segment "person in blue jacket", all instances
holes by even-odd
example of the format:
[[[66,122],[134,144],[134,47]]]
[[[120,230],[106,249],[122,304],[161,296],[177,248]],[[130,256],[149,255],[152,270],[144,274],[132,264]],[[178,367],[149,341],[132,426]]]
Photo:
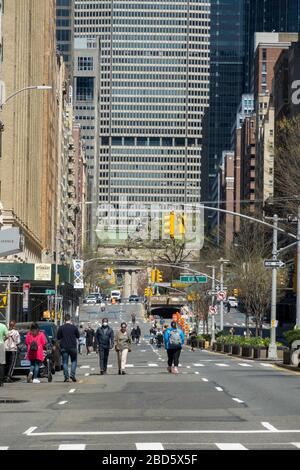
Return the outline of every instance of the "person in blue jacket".
[[[171,327],[166,330],[164,334],[164,341],[165,347],[167,351],[168,357],[168,372],[177,374],[179,373],[178,369],[180,353],[184,344],[184,335],[183,331],[179,328],[178,329],[175,321],[171,322]],[[173,366],[174,363],[174,368]]]

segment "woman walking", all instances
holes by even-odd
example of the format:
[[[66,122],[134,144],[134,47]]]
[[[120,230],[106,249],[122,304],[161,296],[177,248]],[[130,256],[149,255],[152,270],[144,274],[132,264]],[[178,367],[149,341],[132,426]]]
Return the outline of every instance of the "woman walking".
[[[177,325],[175,321],[172,321],[170,329],[167,329],[164,335],[165,348],[166,348],[168,356],[168,372],[172,373],[177,374],[179,373],[178,369],[180,353],[184,344],[184,334],[182,330],[177,328]]]
[[[126,374],[125,370],[127,358],[127,354],[131,351],[131,339],[129,334],[127,330],[127,324],[122,322],[120,330],[116,335],[115,342],[115,349],[117,353],[118,357],[119,376],[120,374],[124,375]]]
[[[6,362],[6,382],[13,382],[13,375],[16,362],[18,349],[18,345],[20,342],[20,336],[19,331],[15,329],[16,321],[10,321],[9,326],[9,330],[7,338],[5,342]]]
[[[44,350],[47,343],[45,336],[43,332],[39,330],[38,324],[33,322],[31,325],[30,331],[27,333],[25,342],[27,346],[27,358],[30,362],[30,372],[27,378],[27,383],[40,383],[40,380],[38,379],[39,371],[41,365],[44,360]]]

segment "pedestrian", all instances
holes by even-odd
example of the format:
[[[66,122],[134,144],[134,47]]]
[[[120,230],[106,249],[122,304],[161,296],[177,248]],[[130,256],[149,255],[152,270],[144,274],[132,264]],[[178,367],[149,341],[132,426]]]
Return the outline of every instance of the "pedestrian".
[[[184,334],[182,330],[177,328],[177,325],[175,321],[171,321],[171,327],[167,329],[164,335],[165,348],[166,348],[168,356],[168,372],[177,374],[179,373],[178,369],[179,361],[180,354],[184,343]],[[174,363],[174,368],[173,366]]]
[[[137,338],[136,331],[136,327],[134,327],[133,329],[132,327],[131,334],[132,342],[135,343],[136,341],[136,336]]]
[[[197,333],[195,329],[193,329],[189,336],[190,338],[191,350],[193,353],[197,345]]]
[[[131,315],[131,320],[133,325],[135,325],[136,321],[136,316],[133,312]]]
[[[4,382],[5,372],[5,345],[4,343],[7,337],[9,332],[5,324],[0,323],[0,387],[3,386]]]
[[[27,358],[30,362],[30,371],[26,381],[29,383],[40,383],[40,380],[38,379],[39,371],[40,367],[44,360],[44,351],[47,341],[44,332],[40,331],[37,323],[33,322],[31,325],[30,330],[26,336],[25,342],[27,346]]]
[[[234,336],[235,332],[235,330],[232,326],[229,331],[230,335],[233,336]]]
[[[162,332],[160,328],[157,332],[156,336],[157,346],[160,349],[162,347],[164,340],[163,332]]]
[[[80,336],[78,342],[78,352],[81,356],[82,353],[80,348],[86,344],[85,332],[83,326],[84,325],[80,325],[79,330],[79,334]]]
[[[86,347],[87,355],[91,353],[93,349],[94,340],[95,336],[95,332],[93,328],[92,329],[91,324],[89,321],[88,326],[85,331],[86,339]]]
[[[102,322],[102,326],[98,328],[95,335],[99,353],[100,370],[100,374],[103,375],[107,373],[107,368],[108,360],[110,349],[112,349],[114,345],[114,332],[108,323],[108,318],[103,318]]]
[[[17,357],[18,349],[18,345],[21,341],[19,332],[15,329],[16,321],[10,321],[9,325],[9,329],[8,336],[5,342],[6,366],[6,382],[13,382],[13,375]]]
[[[127,324],[123,322],[121,325],[120,329],[116,335],[115,342],[115,349],[117,353],[118,357],[119,376],[120,374],[124,375],[126,374],[125,370],[127,357],[129,351],[130,353],[131,349],[131,339],[129,334],[127,330]]]
[[[141,330],[138,324],[137,323],[136,330],[136,344],[139,344],[141,335]]]
[[[74,382],[76,382],[77,356],[77,342],[80,338],[80,334],[77,327],[72,324],[70,315],[66,313],[65,318],[65,324],[59,327],[57,334],[57,339],[60,340],[60,344],[61,352],[63,360],[64,382],[70,382],[70,378]],[[71,372],[69,377],[68,365],[69,361],[69,356],[71,360]]]
[[[106,307],[106,304],[102,301],[100,305],[101,311],[104,312]]]

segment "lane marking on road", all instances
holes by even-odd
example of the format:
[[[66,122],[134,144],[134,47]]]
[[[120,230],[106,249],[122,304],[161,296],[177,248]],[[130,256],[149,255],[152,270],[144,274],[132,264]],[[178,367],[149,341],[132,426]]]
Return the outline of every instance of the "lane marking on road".
[[[95,368],[92,368],[91,371],[95,371]]]
[[[248,450],[246,447],[241,444],[237,443],[216,443],[215,445],[221,450]]]
[[[223,389],[220,387],[215,387],[216,390],[220,392],[223,392]]]
[[[192,364],[196,367],[204,367],[204,364],[198,363]]]
[[[187,369],[190,369],[192,367],[190,366],[186,366]]]
[[[133,368],[134,366],[134,364],[126,364],[126,368]]]
[[[0,451],[5,451],[9,449],[9,447],[7,446],[0,446]]]
[[[207,382],[208,382],[208,379],[204,378],[202,378],[202,381]]]
[[[108,365],[108,368],[112,368],[114,366],[112,365]]]
[[[86,444],[62,444],[61,446],[60,444],[58,450],[64,450],[68,451],[77,450],[85,450],[86,448]]]
[[[154,363],[152,363],[147,365],[150,367],[158,367],[158,364]]]
[[[91,374],[87,373],[83,375],[86,377],[91,376],[89,375]]]
[[[201,373],[197,371],[195,372],[194,373],[194,374],[199,375]]]
[[[232,400],[236,401],[238,403],[243,403],[245,402],[237,398],[232,398]]]
[[[63,405],[69,402],[67,401],[62,401],[57,404],[59,405]]]
[[[249,364],[245,363],[239,363],[238,365],[242,366],[243,367],[248,367],[252,368],[253,366]]]
[[[160,443],[135,443],[137,450],[164,450],[164,448],[162,444]]]
[[[220,363],[216,363],[215,365],[219,367],[229,367],[229,365],[228,364]]]
[[[273,364],[265,363],[260,363],[260,365],[264,367],[268,367],[273,368]]]
[[[66,431],[34,432],[26,432],[25,434],[30,437],[55,436],[96,436],[139,435],[187,435],[210,434],[218,434],[222,435],[231,434],[243,435],[254,434],[268,434],[266,435],[275,434],[300,434],[300,429],[296,430],[278,430],[274,431],[266,429],[244,430],[246,429],[238,430],[222,430],[218,429],[212,430],[202,430],[149,430],[151,431],[143,430],[117,431]]]
[[[74,393],[76,390],[77,389],[72,389],[68,392],[70,393]]]
[[[91,367],[88,365],[83,365],[85,366],[80,366],[80,369],[88,369]]]
[[[278,432],[278,429],[276,428],[268,422],[261,422],[262,426],[269,430],[273,432]]]
[[[300,442],[291,442],[291,445],[295,446],[296,448],[300,449]]]
[[[30,435],[38,428],[36,427],[30,427],[30,428],[26,430],[23,434],[26,435]]]

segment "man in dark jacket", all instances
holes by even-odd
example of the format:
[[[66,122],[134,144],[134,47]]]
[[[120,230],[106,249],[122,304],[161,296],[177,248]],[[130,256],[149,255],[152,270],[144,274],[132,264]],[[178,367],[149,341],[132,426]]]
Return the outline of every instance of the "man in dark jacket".
[[[71,359],[71,372],[70,376],[72,381],[76,382],[77,355],[77,341],[80,337],[79,333],[78,328],[73,325],[72,326],[70,314],[65,314],[65,324],[58,329],[57,338],[60,342],[61,354],[62,354],[64,375],[65,379],[64,382],[70,382],[69,375],[68,366],[69,356]]]
[[[96,339],[99,351],[100,365],[100,374],[103,375],[107,373],[107,366],[110,348],[111,350],[114,346],[114,333],[112,329],[108,324],[108,318],[103,318],[102,322],[102,326],[97,329],[96,334]]]

